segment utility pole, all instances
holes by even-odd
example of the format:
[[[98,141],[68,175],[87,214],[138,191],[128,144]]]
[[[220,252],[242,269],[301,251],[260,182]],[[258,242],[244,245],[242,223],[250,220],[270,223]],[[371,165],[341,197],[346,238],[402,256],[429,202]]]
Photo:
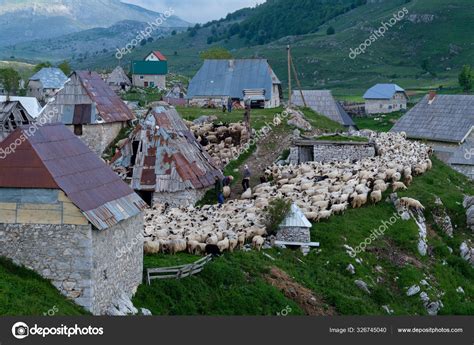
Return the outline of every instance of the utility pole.
[[[297,82],[297,84],[299,88],[301,97],[303,101],[304,106],[307,107],[307,103],[306,103],[302,89],[301,84],[298,77],[297,71],[294,64],[291,56],[290,55],[290,60],[294,75]]]
[[[292,101],[292,93],[291,74],[291,52],[290,45],[287,46],[288,60],[288,85],[289,93],[288,102],[288,106],[291,107]]]

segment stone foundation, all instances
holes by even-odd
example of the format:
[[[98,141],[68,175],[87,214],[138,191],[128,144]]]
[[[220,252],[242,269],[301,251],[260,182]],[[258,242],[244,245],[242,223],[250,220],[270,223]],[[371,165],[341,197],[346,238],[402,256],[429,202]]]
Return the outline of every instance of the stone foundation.
[[[281,227],[277,233],[276,240],[280,241],[295,242],[304,242],[306,243],[311,241],[310,236],[310,228],[304,227]]]

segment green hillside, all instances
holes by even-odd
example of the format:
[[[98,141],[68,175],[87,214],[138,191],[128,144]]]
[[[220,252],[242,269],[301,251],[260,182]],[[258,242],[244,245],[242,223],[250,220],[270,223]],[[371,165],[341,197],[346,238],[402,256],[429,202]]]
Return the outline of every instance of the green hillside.
[[[457,87],[457,75],[462,65],[474,62],[474,56],[472,16],[474,12],[474,2],[467,0],[386,0],[362,5],[330,20],[317,28],[317,32],[304,35],[285,37],[263,45],[248,44],[246,37],[241,38],[238,34],[215,43],[208,44],[208,38],[213,35],[212,30],[218,24],[206,25],[192,33],[187,32],[152,43],[143,48],[137,48],[125,60],[141,58],[151,49],[158,49],[168,56],[170,71],[188,76],[192,76],[202,64],[198,53],[215,45],[224,47],[230,50],[234,56],[243,58],[258,57],[267,58],[281,80],[286,84],[286,45],[292,45],[294,59],[303,86],[307,88],[327,88],[335,90],[337,96],[360,95],[368,87],[377,82],[395,82],[408,89],[427,89],[441,86],[445,88]],[[349,58],[350,48],[355,49],[371,35],[372,31],[380,27],[382,21],[386,21],[405,7],[409,13],[368,48],[366,52],[353,60]],[[80,68],[112,68],[118,62],[109,54],[74,63]],[[247,11],[243,17],[232,17],[219,23],[219,27],[231,26],[237,22],[245,22],[253,20],[252,13]],[[332,25],[337,33],[328,36],[325,29]]]
[[[69,315],[76,315],[87,314],[84,310],[62,296],[56,288],[48,281],[42,278],[37,274],[29,270],[14,265],[11,261],[0,258],[0,316],[10,315],[15,316],[20,315],[39,316],[48,315],[52,316]]]
[[[419,284],[432,301],[441,299],[444,306],[440,311],[439,315],[474,315],[474,269],[459,256],[459,243],[468,238],[472,239],[472,234],[467,228],[462,204],[463,193],[474,193],[474,186],[467,179],[439,161],[434,159],[434,168],[425,175],[416,178],[412,186],[400,195],[416,198],[425,205],[428,229],[429,256],[421,257],[417,252],[418,229],[414,221],[398,221],[380,238],[375,241],[358,257],[362,260],[359,264],[345,252],[344,245],[355,246],[371,234],[373,230],[381,225],[382,220],[389,220],[395,211],[394,207],[388,202],[348,210],[343,216],[337,216],[313,225],[311,232],[312,240],[321,243],[320,250],[313,251],[305,258],[300,251],[273,249],[264,251],[274,259],[255,251],[228,253],[208,264],[201,274],[180,280],[164,280],[153,282],[151,286],[141,285],[133,301],[137,307],[149,308],[154,314],[165,315],[275,315],[289,306],[292,314],[308,313],[307,304],[298,297],[300,292],[309,289],[319,307],[315,312],[318,316],[333,313],[344,315],[388,315],[382,306],[387,306],[396,315],[427,315],[419,296],[408,297],[406,293],[410,286]],[[435,196],[439,196],[445,205],[447,212],[456,226],[454,238],[447,237],[433,221],[431,213],[435,207]],[[183,254],[174,256],[161,255],[145,256],[145,267],[163,267],[192,262],[198,258]],[[275,267],[289,275],[286,279],[299,285],[293,292],[269,285],[268,276]],[[370,295],[358,289],[354,283],[358,278],[369,285]],[[351,274],[345,269],[351,263],[355,268],[355,275]],[[450,189],[446,188],[446,182],[450,181]],[[423,279],[428,285],[420,285]],[[464,293],[456,291],[460,286]]]

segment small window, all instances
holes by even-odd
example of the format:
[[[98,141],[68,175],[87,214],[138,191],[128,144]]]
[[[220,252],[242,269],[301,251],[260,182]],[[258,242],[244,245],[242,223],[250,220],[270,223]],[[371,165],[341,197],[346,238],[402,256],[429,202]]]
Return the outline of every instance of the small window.
[[[74,125],[74,134],[77,136],[82,136],[83,134],[83,125],[81,124],[78,124]]]
[[[140,76],[140,79],[144,79],[144,76]]]

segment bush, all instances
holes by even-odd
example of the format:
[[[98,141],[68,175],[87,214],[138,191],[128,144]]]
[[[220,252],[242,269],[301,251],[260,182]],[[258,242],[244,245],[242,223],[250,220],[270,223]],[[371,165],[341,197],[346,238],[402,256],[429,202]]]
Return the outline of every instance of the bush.
[[[279,226],[290,212],[291,205],[291,201],[280,198],[278,198],[271,201],[267,210],[267,220],[265,225],[267,230],[268,235],[274,235],[277,233]]]
[[[327,35],[333,35],[335,34],[335,30],[334,27],[330,26],[327,30]]]

